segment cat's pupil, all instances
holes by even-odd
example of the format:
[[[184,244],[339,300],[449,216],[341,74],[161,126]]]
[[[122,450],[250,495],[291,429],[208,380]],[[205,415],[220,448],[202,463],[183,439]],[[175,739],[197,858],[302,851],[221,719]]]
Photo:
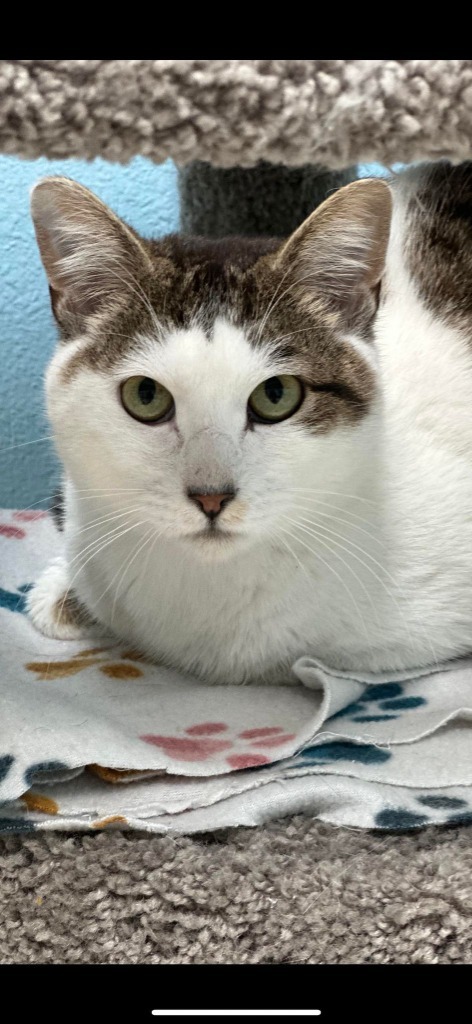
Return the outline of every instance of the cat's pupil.
[[[278,377],[274,377],[265,382],[265,394],[272,404],[277,404],[281,399],[284,392],[284,386]]]
[[[145,405],[150,404],[154,400],[156,393],[156,384],[151,378],[144,378],[140,383],[138,387],[138,393],[141,403]]]

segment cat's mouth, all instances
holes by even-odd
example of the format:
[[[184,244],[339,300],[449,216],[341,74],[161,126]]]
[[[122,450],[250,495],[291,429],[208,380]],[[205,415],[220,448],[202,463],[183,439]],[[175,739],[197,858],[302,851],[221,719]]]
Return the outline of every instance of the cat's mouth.
[[[218,525],[214,521],[202,529],[187,535],[189,540],[206,546],[217,547],[233,540],[237,536],[237,532]]]
[[[213,542],[217,542],[235,536],[235,531],[222,528],[214,523],[210,523],[208,526],[192,535],[195,539]]]

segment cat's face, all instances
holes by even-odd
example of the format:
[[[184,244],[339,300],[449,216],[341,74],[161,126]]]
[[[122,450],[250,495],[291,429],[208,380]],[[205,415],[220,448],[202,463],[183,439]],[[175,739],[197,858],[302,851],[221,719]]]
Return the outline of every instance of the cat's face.
[[[289,544],[290,517],[318,492],[343,489],[355,470],[357,448],[368,444],[369,415],[375,396],[375,374],[369,334],[388,236],[391,196],[383,182],[359,182],[342,190],[314,214],[287,242],[239,240],[212,242],[174,237],[147,243],[132,232],[85,189],[63,178],[42,181],[33,194],[33,217],[63,342],[52,360],[47,377],[48,408],[60,454],[81,501],[92,504],[95,516],[111,507],[164,538],[190,546],[198,557],[215,559],[268,536]]]

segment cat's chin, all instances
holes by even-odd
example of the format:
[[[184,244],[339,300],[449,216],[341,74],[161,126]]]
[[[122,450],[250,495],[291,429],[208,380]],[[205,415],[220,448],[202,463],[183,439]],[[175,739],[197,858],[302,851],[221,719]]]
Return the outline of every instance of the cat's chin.
[[[185,545],[193,551],[196,558],[200,558],[203,562],[224,560],[232,555],[241,542],[241,535],[233,531],[224,531],[220,529],[205,529],[197,533],[189,534],[183,538]]]

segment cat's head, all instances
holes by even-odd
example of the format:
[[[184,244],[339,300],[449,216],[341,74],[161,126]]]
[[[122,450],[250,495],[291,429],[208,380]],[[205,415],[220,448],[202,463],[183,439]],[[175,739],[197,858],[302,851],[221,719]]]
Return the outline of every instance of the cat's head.
[[[62,339],[47,375],[48,410],[66,471],[83,499],[95,494],[96,505],[118,506],[166,538],[190,545],[199,557],[219,557],[262,538],[288,535],[293,510],[326,491],[346,492],[369,443],[367,427],[377,391],[371,334],[389,233],[391,202],[389,186],[378,180],[360,180],[333,194],[287,241],[230,238],[216,241],[174,235],[155,242],[142,239],[84,187],[63,177],[40,181],[32,193],[32,215]]]

